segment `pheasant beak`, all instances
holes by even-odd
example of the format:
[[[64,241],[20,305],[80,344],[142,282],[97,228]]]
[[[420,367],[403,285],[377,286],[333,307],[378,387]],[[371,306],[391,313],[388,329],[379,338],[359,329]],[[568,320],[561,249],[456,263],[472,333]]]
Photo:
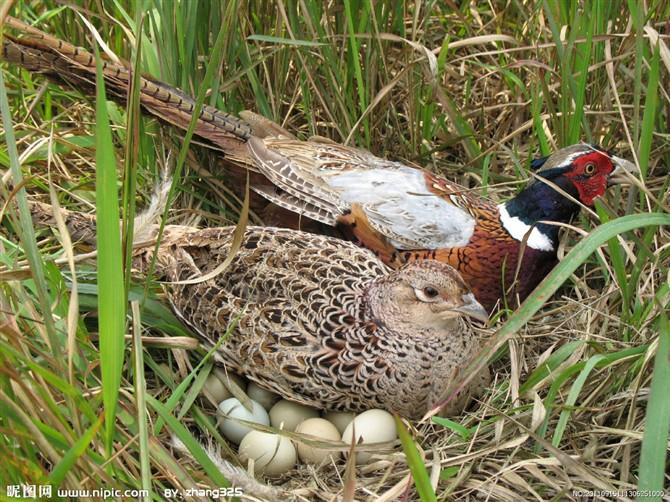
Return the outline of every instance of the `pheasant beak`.
[[[610,175],[608,182],[609,185],[618,184],[630,184],[634,173],[638,173],[639,170],[635,164],[625,159],[613,155],[611,158],[615,168]]]
[[[451,312],[454,312],[471,317],[484,323],[488,322],[489,315],[483,306],[477,301],[472,293],[467,294],[462,296],[463,304],[457,307],[450,309]]]

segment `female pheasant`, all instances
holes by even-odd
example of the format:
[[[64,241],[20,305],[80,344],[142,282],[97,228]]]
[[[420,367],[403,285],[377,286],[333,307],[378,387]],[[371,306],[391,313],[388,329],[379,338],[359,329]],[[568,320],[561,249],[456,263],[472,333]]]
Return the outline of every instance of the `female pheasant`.
[[[592,206],[595,199],[603,195],[609,185],[626,180],[626,172],[635,170],[634,165],[596,146],[582,144],[563,148],[547,158],[536,160],[534,180],[515,197],[500,205],[474,195],[469,190],[432,173],[379,158],[364,150],[318,140],[300,141],[279,126],[250,112],[241,113],[244,121],[210,107],[203,107],[196,125],[196,133],[223,151],[227,160],[258,172],[253,179],[253,189],[272,203],[307,218],[342,230],[344,234],[372,250],[386,263],[394,267],[416,260],[429,258],[449,264],[458,270],[479,301],[490,311],[502,300],[508,302],[522,301],[557,263],[558,227],[552,223],[567,223],[580,211],[580,205]],[[3,48],[4,57],[34,71],[86,88],[94,81],[94,58],[85,51],[49,36],[9,18],[7,24],[22,31],[25,38],[7,40]],[[166,85],[149,78],[142,78],[140,97],[144,110],[183,129],[189,124],[194,107],[193,100]],[[123,66],[107,62],[104,66],[107,88],[113,96],[124,99],[130,72]]]
[[[229,369],[288,399],[321,408],[346,411],[380,408],[411,418],[418,418],[442,401],[448,383],[479,350],[482,330],[473,329],[466,317],[486,320],[487,315],[453,267],[433,260],[423,260],[392,271],[370,252],[340,239],[285,229],[249,226],[231,266],[209,278],[231,252],[235,228],[198,229],[167,225],[157,255],[156,275],[171,282],[164,284],[174,310],[210,347],[225,337],[215,357]],[[95,234],[95,220],[87,215],[63,210],[63,217],[74,239],[90,240]],[[51,206],[32,204],[33,218],[43,226],[53,226]],[[153,252],[152,246],[138,250],[133,263],[141,271],[147,269]],[[477,394],[489,380],[486,369],[464,393]],[[145,242],[157,231],[152,227],[140,239]]]

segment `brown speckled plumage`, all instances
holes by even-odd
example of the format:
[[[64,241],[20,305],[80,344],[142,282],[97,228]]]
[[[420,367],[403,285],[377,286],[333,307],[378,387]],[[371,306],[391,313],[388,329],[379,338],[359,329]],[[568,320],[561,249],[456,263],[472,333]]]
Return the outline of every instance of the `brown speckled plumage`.
[[[454,268],[432,260],[413,263],[394,271],[386,266],[369,251],[338,239],[284,229],[248,227],[239,251],[228,268],[210,279],[193,284],[178,284],[210,273],[223,262],[230,252],[234,229],[230,227],[199,230],[181,226],[167,226],[158,254],[156,273],[166,281],[165,289],[175,312],[210,346],[227,336],[215,356],[226,367],[289,399],[322,408],[342,410],[381,408],[412,418],[419,418],[443,398],[442,390],[479,350],[481,334],[466,319],[466,315],[486,316]],[[89,239],[94,233],[91,217],[64,211],[65,220],[74,239]],[[140,273],[146,269],[154,248],[137,249],[134,264]],[[42,225],[51,223],[50,206],[34,204],[33,218]],[[488,378],[485,372],[465,393],[478,393]]]

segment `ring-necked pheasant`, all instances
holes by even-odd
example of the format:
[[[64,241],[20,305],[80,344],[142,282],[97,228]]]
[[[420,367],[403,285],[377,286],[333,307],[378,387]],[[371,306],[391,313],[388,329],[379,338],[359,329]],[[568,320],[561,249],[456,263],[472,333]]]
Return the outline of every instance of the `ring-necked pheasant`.
[[[388,269],[373,253],[337,238],[269,227],[247,227],[241,246],[228,268],[206,280],[193,283],[178,283],[211,274],[230,254],[234,227],[202,229],[167,225],[157,256],[156,276],[168,280],[164,287],[175,311],[209,346],[226,337],[215,357],[226,366],[286,398],[321,408],[348,411],[382,408],[410,418],[419,418],[442,400],[448,382],[477,354],[484,331],[473,329],[466,317],[486,320],[487,314],[452,266],[432,260],[410,263],[397,270]],[[89,215],[61,210],[73,239],[90,241],[95,235],[95,219]],[[33,218],[40,225],[53,227],[52,206],[34,203],[32,207]],[[148,268],[154,245],[136,250],[133,265],[141,271]],[[462,395],[478,394],[489,380],[486,369]],[[154,227],[144,231],[141,241],[148,241],[156,231]],[[468,400],[459,398],[461,407]]]
[[[558,228],[550,222],[568,222],[580,211],[580,203],[588,206],[605,193],[608,185],[626,180],[626,172],[636,169],[631,163],[595,146],[580,144],[561,149],[549,157],[534,161],[535,179],[515,197],[500,205],[475,195],[471,191],[429,172],[379,158],[364,150],[323,141],[300,141],[279,126],[250,112],[241,113],[244,121],[210,107],[204,107],[197,122],[196,133],[221,149],[229,160],[260,172],[253,180],[253,190],[278,206],[327,225],[338,227],[394,267],[418,259],[432,258],[454,266],[472,288],[477,298],[490,312],[501,299],[524,299],[557,263]],[[20,30],[24,36],[7,40],[3,48],[4,58],[51,77],[86,89],[94,85],[95,66],[92,54],[51,37],[12,19],[8,19],[7,24]],[[194,108],[193,100],[167,85],[147,77],[141,80],[141,103],[145,110],[170,123],[182,128],[187,126]],[[121,100],[126,94],[130,74],[124,66],[106,62],[104,68],[108,91]]]

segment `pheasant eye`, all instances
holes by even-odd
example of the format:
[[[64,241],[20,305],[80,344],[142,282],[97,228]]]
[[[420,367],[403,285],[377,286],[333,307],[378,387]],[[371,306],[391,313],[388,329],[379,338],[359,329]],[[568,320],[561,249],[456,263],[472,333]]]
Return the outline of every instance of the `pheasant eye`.
[[[583,171],[585,175],[590,176],[594,174],[596,169],[595,163],[589,162],[585,164],[584,169]]]
[[[435,287],[431,286],[427,286],[422,288],[414,288],[414,292],[417,299],[421,302],[428,303],[432,303],[437,302],[440,295],[439,291]]]

